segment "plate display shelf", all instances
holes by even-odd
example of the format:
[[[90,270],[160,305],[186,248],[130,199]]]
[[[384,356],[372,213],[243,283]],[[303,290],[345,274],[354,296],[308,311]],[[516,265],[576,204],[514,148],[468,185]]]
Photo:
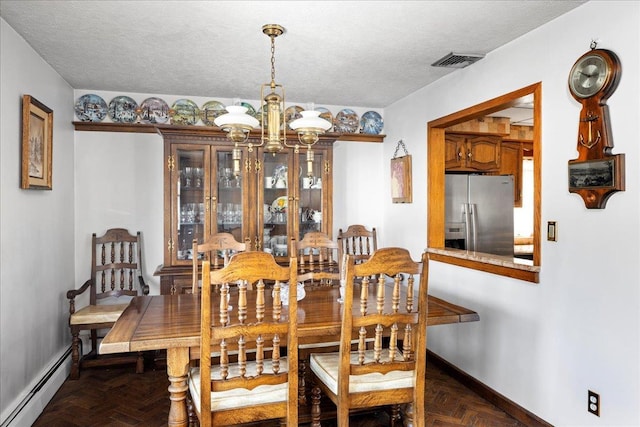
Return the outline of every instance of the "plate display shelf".
[[[168,127],[185,130],[208,135],[219,133],[221,136],[226,137],[226,133],[217,127],[205,126],[192,126],[164,125],[137,123],[92,122],[73,121],[75,131],[113,132],[144,133],[158,133],[158,128],[161,126],[166,129]],[[360,133],[342,133],[328,132],[320,136],[328,139],[344,141],[383,143],[385,135],[381,134],[376,135]],[[295,132],[291,131],[287,133],[287,139],[293,141],[298,138]],[[251,132],[251,136],[259,137],[261,133],[260,128]]]

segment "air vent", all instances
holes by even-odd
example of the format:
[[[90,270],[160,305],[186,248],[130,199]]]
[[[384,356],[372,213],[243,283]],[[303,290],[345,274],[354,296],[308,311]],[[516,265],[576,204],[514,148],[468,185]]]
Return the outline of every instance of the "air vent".
[[[435,67],[456,68],[464,68],[478,61],[484,57],[484,55],[476,54],[458,54],[452,52],[430,65]]]

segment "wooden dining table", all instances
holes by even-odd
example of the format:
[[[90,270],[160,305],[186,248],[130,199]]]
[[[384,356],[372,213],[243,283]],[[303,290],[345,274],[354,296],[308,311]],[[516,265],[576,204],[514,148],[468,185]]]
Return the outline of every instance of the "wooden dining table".
[[[159,295],[134,297],[128,307],[105,337],[99,347],[99,354],[159,350],[167,350],[167,373],[170,384],[168,388],[170,403],[168,426],[188,426],[186,398],[188,388],[187,381],[190,349],[199,347],[200,337],[200,295],[182,294],[179,295]],[[340,335],[342,317],[341,313],[342,305],[338,302],[339,294],[339,286],[307,287],[305,297],[298,302],[298,334],[300,342],[319,342],[336,341]],[[429,295],[428,300],[428,326],[478,321],[479,314],[471,310]]]

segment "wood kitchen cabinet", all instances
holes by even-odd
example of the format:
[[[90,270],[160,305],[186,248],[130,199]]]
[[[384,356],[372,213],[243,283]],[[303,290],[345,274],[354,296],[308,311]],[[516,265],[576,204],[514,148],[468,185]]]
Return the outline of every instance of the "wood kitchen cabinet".
[[[514,179],[514,207],[522,207],[522,185],[523,151],[522,144],[518,142],[514,142],[502,141],[501,148],[501,160],[500,169],[498,174],[503,175],[513,175]]]
[[[514,175],[514,207],[522,207],[523,175],[523,159],[532,156],[532,142],[512,139],[503,139],[501,146],[501,161],[499,171],[493,174],[508,175]]]
[[[321,231],[331,235],[332,225],[332,189],[333,137],[323,137],[313,146],[314,158],[312,166],[313,180],[307,177],[306,149],[301,148],[297,154],[292,147],[275,154],[264,152],[261,147],[254,147],[251,152],[243,146],[240,162],[241,175],[235,176],[233,172],[232,144],[219,129],[173,126],[156,126],[164,141],[164,261],[155,274],[161,278],[161,294],[171,294],[191,291],[192,257],[191,249],[193,238],[202,241],[212,234],[220,232],[230,233],[240,242],[248,239],[252,250],[271,251],[279,263],[287,265],[291,249],[291,238],[301,239],[306,231]],[[250,138],[254,144],[259,143],[260,133],[251,133]],[[289,141],[295,141],[295,134]]]
[[[501,147],[502,137],[493,135],[478,135],[451,133],[447,132],[445,135],[445,171],[493,172],[497,172],[500,168],[501,156]]]

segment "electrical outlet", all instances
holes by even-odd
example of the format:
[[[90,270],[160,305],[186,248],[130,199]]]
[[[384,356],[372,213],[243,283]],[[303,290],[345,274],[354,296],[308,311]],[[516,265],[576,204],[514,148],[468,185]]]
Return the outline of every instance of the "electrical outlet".
[[[597,416],[600,416],[600,395],[590,390],[588,390],[588,411],[593,414]]]

